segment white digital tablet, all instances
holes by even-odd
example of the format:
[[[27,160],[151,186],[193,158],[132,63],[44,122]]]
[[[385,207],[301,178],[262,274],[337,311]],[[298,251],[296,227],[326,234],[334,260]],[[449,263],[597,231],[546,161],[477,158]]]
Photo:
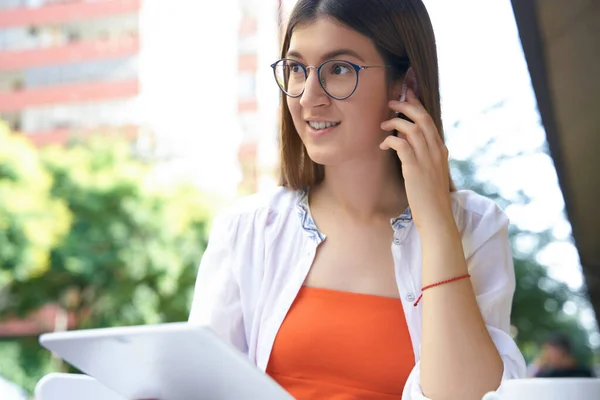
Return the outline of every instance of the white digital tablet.
[[[51,373],[44,376],[37,384],[35,388],[35,400],[126,400],[125,398],[108,388],[97,380],[89,376],[81,374],[59,373]]]
[[[207,399],[213,400],[258,399],[288,400],[293,399],[286,391],[267,375],[254,366],[245,356],[222,340],[209,328],[186,323],[172,323],[168,324],[109,328],[50,333],[40,336],[40,344],[86,374],[94,378],[126,399],[194,400]]]

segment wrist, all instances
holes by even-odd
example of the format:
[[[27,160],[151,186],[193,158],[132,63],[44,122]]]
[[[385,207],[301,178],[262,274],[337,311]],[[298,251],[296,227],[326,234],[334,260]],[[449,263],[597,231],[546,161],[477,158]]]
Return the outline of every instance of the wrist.
[[[462,238],[454,219],[450,220],[440,220],[436,226],[426,227],[418,232],[421,240],[422,266],[422,277],[424,285],[431,284],[439,281],[456,277],[468,273],[468,269],[465,258],[462,242]]]

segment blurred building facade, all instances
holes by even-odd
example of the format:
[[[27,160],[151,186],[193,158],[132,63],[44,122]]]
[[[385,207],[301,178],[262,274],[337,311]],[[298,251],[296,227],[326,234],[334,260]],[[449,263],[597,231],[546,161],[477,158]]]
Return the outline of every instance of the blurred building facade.
[[[150,153],[160,163],[159,178],[168,180],[177,177],[194,181],[199,187],[229,198],[274,186],[277,166],[277,110],[279,94],[272,80],[271,63],[277,58],[279,42],[278,17],[282,0],[235,0],[207,5],[200,2],[175,0],[0,0],[0,119],[7,121],[14,130],[27,136],[37,145],[67,142],[71,137],[96,132],[112,132],[142,139],[143,151]]]
[[[278,124],[279,90],[273,81],[273,72],[270,65],[279,58],[280,34],[281,20],[292,2],[288,0],[240,0],[242,15],[239,33],[239,92],[238,114],[243,134],[239,154],[239,158],[243,177],[240,189],[241,193],[249,193],[267,189],[277,184],[279,159],[278,140]]]
[[[37,144],[61,142],[74,133],[99,128],[122,131],[126,134],[133,133],[135,125],[131,111],[140,89],[138,72],[139,56],[139,22],[140,0],[105,1],[9,0],[0,0],[0,118],[8,121],[12,128],[27,135]]]

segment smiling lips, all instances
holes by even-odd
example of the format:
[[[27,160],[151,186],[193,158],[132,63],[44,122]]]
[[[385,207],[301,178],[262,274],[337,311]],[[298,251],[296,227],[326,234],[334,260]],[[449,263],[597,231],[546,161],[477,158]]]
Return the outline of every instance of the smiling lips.
[[[319,121],[307,121],[310,127],[318,131],[337,126],[341,123],[339,122]]]

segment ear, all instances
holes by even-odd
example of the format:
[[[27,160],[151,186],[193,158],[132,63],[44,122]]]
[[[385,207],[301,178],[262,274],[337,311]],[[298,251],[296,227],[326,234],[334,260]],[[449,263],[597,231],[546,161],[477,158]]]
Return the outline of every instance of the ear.
[[[416,97],[419,97],[419,87],[415,73],[413,68],[409,67],[402,82],[402,91],[400,101],[406,101],[406,93],[409,88],[415,93]]]

